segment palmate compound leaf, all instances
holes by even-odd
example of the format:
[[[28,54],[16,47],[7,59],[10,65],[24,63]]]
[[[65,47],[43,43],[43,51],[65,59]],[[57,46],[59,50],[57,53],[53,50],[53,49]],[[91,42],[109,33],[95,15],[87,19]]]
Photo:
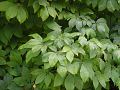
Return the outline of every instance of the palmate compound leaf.
[[[74,84],[75,80],[74,82],[74,76],[73,76],[70,74],[66,77],[65,82],[65,86],[66,90],[74,90],[75,86]]]

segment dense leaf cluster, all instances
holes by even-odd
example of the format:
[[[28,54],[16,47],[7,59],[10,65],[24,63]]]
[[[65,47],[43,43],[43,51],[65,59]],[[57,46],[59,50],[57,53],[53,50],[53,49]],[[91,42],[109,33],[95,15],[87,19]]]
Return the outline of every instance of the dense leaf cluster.
[[[0,90],[105,90],[115,90],[120,89],[120,0],[1,0],[0,3],[0,57]]]

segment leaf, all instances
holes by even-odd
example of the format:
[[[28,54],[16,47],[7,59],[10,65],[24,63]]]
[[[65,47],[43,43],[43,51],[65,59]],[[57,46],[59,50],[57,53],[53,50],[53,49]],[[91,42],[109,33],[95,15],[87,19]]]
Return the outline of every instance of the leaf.
[[[87,81],[89,77],[89,73],[87,69],[83,63],[80,70],[80,75],[84,83],[85,82]]]
[[[39,51],[35,52],[34,52],[31,50],[29,50],[26,55],[26,63],[27,63],[34,57],[38,56],[40,52]]]
[[[8,1],[3,1],[1,2],[0,3],[0,11],[7,11],[5,10],[9,9],[9,7],[13,6],[13,3],[12,3]]]
[[[66,90],[74,90],[75,85],[74,84],[74,77],[73,76],[69,74],[66,78],[65,81],[65,86]]]
[[[62,78],[58,73],[55,77],[54,82],[54,87],[57,87],[62,85],[64,80],[63,76]]]
[[[87,45],[87,43],[88,43],[86,38],[82,36],[81,37],[80,36],[78,40],[79,42],[82,46]]]
[[[38,40],[42,41],[42,38],[39,34],[35,33],[30,35],[28,35],[34,38],[35,39],[40,39]]]
[[[75,76],[75,86],[78,90],[82,90],[83,88],[83,82],[80,77]]]
[[[116,50],[114,50],[113,55],[113,60],[117,62],[118,63],[119,62],[120,64],[120,49]]]
[[[76,18],[73,18],[69,20],[69,27],[72,28],[75,26],[76,22]]]
[[[13,5],[9,7],[6,11],[6,17],[8,21],[12,18],[16,17],[17,15],[18,8],[17,5]]]
[[[27,11],[21,6],[18,8],[17,17],[17,18],[20,23],[20,24],[24,22],[28,17]]]
[[[5,65],[6,64],[6,60],[4,58],[0,57],[0,65]]]
[[[15,79],[14,77],[14,82],[19,86],[24,86],[26,81],[22,78],[24,77],[16,77]]]
[[[46,75],[47,74],[43,71],[44,72],[40,72],[40,73],[37,77],[35,81],[35,84],[39,84],[40,83],[45,79]]]
[[[95,89],[97,89],[97,88],[99,84],[98,80],[95,76],[93,79],[93,84]]]
[[[59,25],[54,21],[49,21],[47,22],[46,23],[47,27],[53,30],[57,31],[61,31],[61,26]]]
[[[95,8],[97,6],[98,2],[98,0],[92,0],[92,7]]]
[[[96,44],[95,44],[91,42],[89,44],[90,52],[89,50],[90,58],[92,58],[96,57],[97,53],[97,48]]]
[[[57,69],[58,74],[62,77],[65,77],[67,73],[67,71],[66,67],[63,66],[59,66]]]
[[[49,14],[47,8],[44,7],[40,9],[39,14],[39,15],[42,19],[42,21],[45,21],[49,16]]]
[[[113,4],[114,0],[108,0],[107,5],[107,9],[111,12],[115,11],[115,6]]]
[[[97,78],[101,85],[105,88],[106,88],[106,83],[104,74],[102,74],[99,72],[97,72]]]
[[[70,62],[71,63],[73,61],[74,57],[74,53],[71,51],[70,51],[66,53],[66,57]]]
[[[50,85],[52,78],[51,74],[47,74],[44,81],[45,81],[46,88],[47,87]]]
[[[40,6],[38,2],[36,0],[33,4],[34,13],[35,13],[39,10]]]
[[[114,83],[116,83],[117,79],[118,81],[119,76],[120,76],[117,68],[113,68],[111,72],[111,78]]]
[[[64,46],[62,50],[62,52],[67,52],[71,50],[72,49],[68,46]]]
[[[52,52],[51,53],[49,56],[49,59],[48,60],[51,67],[54,67],[58,61],[58,59],[56,53]]]
[[[73,62],[75,63],[69,64],[67,66],[68,73],[69,72],[72,74],[77,74],[79,69],[79,63],[77,62]]]
[[[99,59],[99,64],[100,70],[103,70],[105,67],[105,62],[101,59]]]
[[[54,10],[56,9],[52,7],[48,7],[48,11],[49,15],[53,17],[54,18],[56,18],[57,14],[56,10]]]
[[[109,0],[100,0],[98,5],[98,9],[99,11],[103,11],[107,6],[107,1]]]
[[[19,64],[23,63],[22,62],[22,58],[20,52],[19,52],[16,50],[12,50],[10,53],[10,60],[18,63]]]

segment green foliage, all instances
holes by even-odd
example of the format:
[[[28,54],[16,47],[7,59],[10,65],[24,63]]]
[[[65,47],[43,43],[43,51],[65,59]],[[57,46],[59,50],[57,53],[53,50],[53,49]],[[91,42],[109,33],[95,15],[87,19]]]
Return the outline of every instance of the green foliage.
[[[120,14],[119,16],[120,8],[120,0],[1,0],[0,3],[0,50],[0,90],[89,90],[102,90],[104,89],[109,90],[112,88],[116,89],[120,89],[120,27]]]

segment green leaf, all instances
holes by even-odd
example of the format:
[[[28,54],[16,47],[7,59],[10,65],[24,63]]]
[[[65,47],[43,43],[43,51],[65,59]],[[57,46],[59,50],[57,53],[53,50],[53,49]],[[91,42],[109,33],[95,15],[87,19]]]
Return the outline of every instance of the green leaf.
[[[101,85],[105,88],[106,88],[106,83],[104,74],[102,74],[99,72],[95,73],[97,74],[97,78]]]
[[[75,63],[69,64],[67,66],[68,73],[69,72],[72,74],[77,74],[79,69],[79,63],[77,62],[73,62]]]
[[[6,64],[6,60],[4,58],[0,57],[0,65],[5,65]]]
[[[39,15],[42,19],[42,21],[45,21],[49,16],[49,14],[47,8],[44,7],[40,9],[39,14]]]
[[[69,27],[72,28],[75,26],[76,22],[76,18],[73,18],[69,20]]]
[[[87,45],[87,43],[88,43],[86,38],[82,36],[81,37],[80,36],[78,40],[79,42],[82,46]]]
[[[58,73],[55,77],[54,82],[54,87],[57,87],[62,85],[64,80],[63,76],[62,78]]]
[[[67,71],[66,67],[63,66],[59,66],[57,69],[58,74],[62,77],[65,77],[67,73]]]
[[[20,52],[16,51],[18,50],[14,50],[10,52],[10,60],[18,63],[19,64],[23,63],[22,62],[22,58]]]
[[[52,79],[52,75],[50,73],[48,74],[47,74],[44,81],[46,85],[47,88],[50,84]]]
[[[79,90],[83,90],[83,82],[80,77],[76,76],[75,77],[75,87]]]
[[[82,64],[80,71],[80,75],[84,83],[85,82],[88,80],[89,76],[89,72],[84,64]]]
[[[61,26],[59,25],[54,21],[49,21],[47,22],[46,23],[47,27],[53,30],[58,31],[56,30],[61,31]]]
[[[34,57],[38,56],[40,52],[39,51],[35,52],[34,52],[31,50],[29,50],[26,55],[26,63],[27,63]]]
[[[49,59],[48,60],[51,67],[54,67],[58,61],[58,59],[56,53],[52,52],[51,53],[49,56]]]
[[[95,89],[97,89],[97,88],[99,84],[98,80],[95,76],[93,79],[93,84]]]
[[[114,0],[108,0],[107,5],[107,9],[111,12],[115,11],[115,6],[112,4],[116,1]]]
[[[67,52],[71,50],[72,49],[68,46],[64,46],[62,50],[62,52]]]
[[[48,9],[49,15],[53,17],[54,18],[56,18],[57,14],[56,10],[54,9],[56,8],[51,7],[47,7]]]
[[[0,3],[0,11],[5,11],[9,9],[9,7],[13,6],[14,4],[8,1],[3,1],[1,2]]]
[[[34,13],[35,13],[39,10],[40,6],[38,2],[36,0],[33,4]]]
[[[116,83],[117,79],[118,81],[119,76],[120,76],[117,68],[113,68],[111,72],[111,78],[114,83]]]
[[[37,77],[35,81],[35,84],[39,84],[40,83],[45,79],[46,75],[47,74],[43,71],[44,72],[40,72],[40,73]]]
[[[65,86],[66,90],[74,90],[75,85],[74,84],[74,77],[73,76],[69,74],[66,78],[65,81]]]
[[[66,53],[66,57],[70,62],[71,63],[73,61],[74,57],[74,53],[71,51],[70,51]]]
[[[38,40],[42,41],[42,38],[39,34],[35,33],[30,35],[28,35],[34,38],[35,39],[40,39]]]
[[[11,20],[9,19],[16,17],[17,15],[18,8],[17,5],[13,5],[9,7],[6,11],[6,16],[7,20]]]
[[[28,14],[26,10],[21,6],[19,8],[18,6],[17,18],[20,23],[20,24],[24,22],[28,17]]]
[[[107,1],[109,0],[100,0],[98,5],[98,9],[99,11],[103,11],[107,6]]]
[[[16,77],[14,80],[15,83],[19,86],[24,86],[26,82],[23,78],[24,77]]]

